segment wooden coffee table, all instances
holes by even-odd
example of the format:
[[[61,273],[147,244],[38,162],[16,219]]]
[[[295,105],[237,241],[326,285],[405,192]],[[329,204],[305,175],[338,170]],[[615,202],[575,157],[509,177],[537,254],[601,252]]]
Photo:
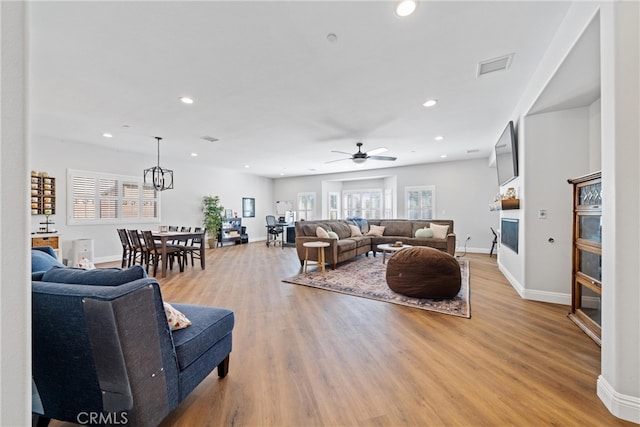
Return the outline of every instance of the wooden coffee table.
[[[404,249],[413,247],[414,246],[405,244],[402,246],[394,246],[390,244],[380,244],[382,245],[377,245],[377,248],[382,250],[382,263],[386,265],[386,252],[388,252],[393,253]]]

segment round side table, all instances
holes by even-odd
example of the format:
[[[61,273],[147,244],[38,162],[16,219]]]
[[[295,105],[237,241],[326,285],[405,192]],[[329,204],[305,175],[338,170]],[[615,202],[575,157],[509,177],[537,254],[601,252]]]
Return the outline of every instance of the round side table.
[[[325,248],[330,246],[329,242],[317,241],[316,241],[302,243],[305,248],[304,273],[308,272],[307,271],[307,267],[309,264],[309,248],[316,248],[318,255],[318,261],[312,261],[314,263],[310,265],[318,265],[324,275],[325,271]]]
[[[394,253],[401,250],[408,248],[412,248],[414,246],[405,244],[402,246],[394,246],[390,244],[379,244],[381,245],[377,245],[377,248],[382,250],[382,263],[385,264],[386,262],[386,252]]]

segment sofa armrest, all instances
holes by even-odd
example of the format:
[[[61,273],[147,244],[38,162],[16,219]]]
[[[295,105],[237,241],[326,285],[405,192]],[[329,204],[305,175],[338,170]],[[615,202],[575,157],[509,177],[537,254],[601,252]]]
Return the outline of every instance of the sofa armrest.
[[[450,255],[455,256],[456,244],[456,237],[455,233],[449,233],[447,236],[447,251]]]
[[[172,339],[163,308],[159,285],[155,279],[146,278],[116,286],[81,285],[45,282],[32,282],[32,301],[33,377],[42,401],[45,417],[75,422],[78,411],[126,412],[131,424],[141,424],[140,417],[150,420],[149,425],[158,424],[178,402],[177,396],[170,396],[167,391],[178,387],[178,370]],[[143,414],[139,405],[150,406],[154,406]]]

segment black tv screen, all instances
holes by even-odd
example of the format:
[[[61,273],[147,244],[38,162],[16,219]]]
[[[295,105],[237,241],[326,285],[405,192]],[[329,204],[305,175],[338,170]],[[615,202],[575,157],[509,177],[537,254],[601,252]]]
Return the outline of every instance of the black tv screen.
[[[500,186],[504,185],[518,176],[517,147],[515,131],[513,121],[509,121],[506,127],[495,146],[495,153],[497,170],[498,182]]]

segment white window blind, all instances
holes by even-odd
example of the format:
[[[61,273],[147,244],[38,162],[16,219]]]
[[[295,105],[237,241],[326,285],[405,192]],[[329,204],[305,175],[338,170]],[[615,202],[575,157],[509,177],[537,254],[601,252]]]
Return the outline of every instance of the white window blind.
[[[68,198],[67,196],[68,212],[67,221],[68,225],[91,224],[112,224],[142,222],[154,222],[159,221],[159,201],[158,194],[150,184],[144,184],[141,178],[68,169],[67,176]]]
[[[418,219],[434,219],[436,210],[435,207],[435,186],[420,186],[418,187],[405,187],[405,199],[407,203],[407,219],[415,220]]]

